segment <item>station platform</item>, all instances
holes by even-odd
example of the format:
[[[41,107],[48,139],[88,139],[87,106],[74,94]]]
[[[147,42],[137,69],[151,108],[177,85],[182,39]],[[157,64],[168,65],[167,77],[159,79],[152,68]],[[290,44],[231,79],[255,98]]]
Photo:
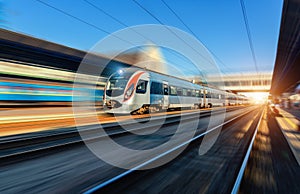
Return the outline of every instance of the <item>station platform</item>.
[[[185,110],[180,111],[160,112],[152,114],[152,116],[148,114],[138,115],[120,115],[116,116],[109,114],[104,113],[102,109],[96,111],[97,115],[91,110],[86,108],[80,109],[75,114],[72,107],[32,107],[30,108],[21,108],[5,109],[7,108],[0,109],[0,137],[31,133],[44,131],[57,130],[64,128],[69,128],[77,126],[85,126],[97,124],[104,124],[130,120],[134,119],[138,119],[149,118],[153,116],[158,117],[169,115],[175,115],[183,113],[187,113],[187,114],[199,111],[199,110]],[[214,108],[208,108],[200,110],[201,113],[209,112],[213,110],[223,109],[225,107],[216,107]],[[239,107],[243,107],[243,105],[234,107],[235,106],[226,107],[229,109]],[[80,118],[80,123],[76,122],[76,118]]]
[[[298,163],[299,166],[300,164],[300,131],[299,127],[300,123],[300,110],[291,109],[277,108],[279,111],[279,115],[281,116],[276,116],[276,120],[278,124],[292,151]]]
[[[281,108],[282,110],[292,115],[299,120],[300,120],[300,109],[293,109]]]
[[[125,115],[116,117],[112,115],[105,114],[103,110],[97,110],[97,120],[94,119],[95,113],[88,109],[84,108],[80,110],[75,114],[73,111],[72,107],[39,107],[35,108],[26,108],[4,109],[0,109],[0,137],[22,134],[29,133],[61,129],[62,128],[67,128],[74,127],[79,125],[84,126],[102,123],[101,124],[125,121],[130,119],[145,118],[150,117],[147,114],[143,115]],[[161,116],[165,114],[170,115],[175,115],[181,113],[187,113],[192,112],[198,110],[185,110],[183,111],[175,111],[164,113],[155,113],[154,116]],[[213,109],[206,108],[208,109],[201,109],[201,112],[209,111]],[[80,118],[80,123],[76,123],[75,118]]]

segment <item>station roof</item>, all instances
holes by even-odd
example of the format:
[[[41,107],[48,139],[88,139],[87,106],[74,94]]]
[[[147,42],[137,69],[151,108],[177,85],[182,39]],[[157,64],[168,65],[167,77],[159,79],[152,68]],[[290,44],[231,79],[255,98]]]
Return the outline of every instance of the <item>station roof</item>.
[[[18,33],[3,29],[0,29],[0,45],[1,47],[0,58],[29,63],[42,65],[48,67],[72,71],[76,71],[82,60],[86,56],[87,52],[51,42],[33,37],[25,34]],[[98,65],[105,62],[111,58],[97,53],[89,53],[89,61],[90,65]],[[129,66],[130,64],[126,61],[119,59],[115,59],[112,61]]]
[[[277,49],[277,53],[273,75],[271,88],[270,93],[274,95],[279,95],[285,92],[293,92],[300,81],[300,0],[285,0],[283,5],[281,22],[279,39]]]

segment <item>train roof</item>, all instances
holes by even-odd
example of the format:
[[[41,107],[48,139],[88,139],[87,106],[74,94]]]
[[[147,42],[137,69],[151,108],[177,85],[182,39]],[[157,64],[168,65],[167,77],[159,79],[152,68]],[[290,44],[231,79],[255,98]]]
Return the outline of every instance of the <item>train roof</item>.
[[[134,72],[139,70],[140,71],[145,71],[149,73],[153,78],[157,79],[162,78],[158,76],[168,77],[170,79],[169,82],[169,84],[171,80],[173,84],[176,85],[180,84],[180,85],[183,86],[187,87],[188,86],[192,86],[189,84],[191,84],[200,88],[196,88],[198,89],[204,89],[215,90],[223,92],[227,94],[233,95],[236,96],[240,96],[237,94],[233,93],[230,91],[222,90],[218,88],[209,86],[207,86],[196,84],[188,80],[184,79],[174,76],[165,74],[147,69],[143,68],[135,67],[132,67],[128,68],[122,68],[127,70],[125,71],[129,73],[134,73]],[[179,82],[176,84],[174,83]],[[181,85],[181,84],[185,84],[183,85]]]
[[[192,82],[193,81],[182,78],[170,75],[155,71],[144,68],[135,67],[132,67],[128,68],[122,68],[125,69],[129,69],[129,72],[133,72],[139,70],[141,70],[149,72],[149,73],[153,73],[169,77],[181,80],[192,83]]]

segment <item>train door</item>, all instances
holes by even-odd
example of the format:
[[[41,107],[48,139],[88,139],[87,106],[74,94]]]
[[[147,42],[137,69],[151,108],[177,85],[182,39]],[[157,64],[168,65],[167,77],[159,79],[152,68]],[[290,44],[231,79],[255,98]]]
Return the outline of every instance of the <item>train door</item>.
[[[169,107],[169,87],[168,82],[164,81],[163,82],[163,107],[161,108],[166,109],[170,108]]]

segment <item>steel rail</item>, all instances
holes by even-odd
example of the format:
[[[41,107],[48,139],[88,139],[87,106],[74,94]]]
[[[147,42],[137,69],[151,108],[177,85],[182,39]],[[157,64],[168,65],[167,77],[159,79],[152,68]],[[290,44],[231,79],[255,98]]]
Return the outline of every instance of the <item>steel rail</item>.
[[[248,160],[250,156],[251,151],[253,146],[254,141],[263,117],[265,111],[265,107],[261,114],[259,121],[256,127],[255,131],[253,135],[250,143],[245,156],[242,164],[240,169],[236,180],[232,190],[231,193],[232,194],[237,194],[239,190],[240,185],[245,171]]]
[[[76,129],[72,129],[72,130],[60,132],[57,132],[53,134],[39,135],[32,137],[28,137],[16,139],[7,139],[3,141],[0,141],[0,145],[3,149],[3,147],[10,147],[4,152],[0,155],[0,159],[21,155],[54,148],[79,143],[84,141],[80,137],[79,133]],[[197,118],[206,117],[214,114],[218,114],[221,112],[217,110],[213,111],[207,111],[199,114],[199,112],[190,112],[182,115],[178,114],[171,115],[168,117],[162,117],[169,120],[163,124],[172,124],[178,122],[178,118],[184,116],[184,121]],[[129,131],[123,130],[108,132],[106,135],[94,137],[85,140],[85,141],[94,140],[100,138],[107,137],[107,135],[112,136],[120,135],[136,131],[145,130],[150,127],[154,127],[157,125],[148,126],[143,128],[137,128]],[[121,126],[117,123],[109,123],[102,126],[108,131]],[[99,127],[93,127],[86,129],[81,132],[93,132],[93,130],[97,130]],[[154,121],[162,119],[161,116],[157,116]],[[133,125],[132,121],[125,124],[128,125]],[[138,121],[142,121],[149,118],[142,118]],[[53,145],[44,146],[45,143],[52,144]],[[15,143],[17,146],[10,145]],[[25,149],[21,150],[24,145]],[[35,141],[38,143],[31,143]],[[50,142],[49,139],[53,139]],[[233,111],[238,109],[233,109]]]
[[[144,162],[120,174],[101,183],[88,189],[88,190],[83,193],[86,194],[90,194],[95,192],[100,189],[101,189],[114,182],[126,176],[143,167],[150,164],[163,157],[167,155],[196,140],[213,131],[247,114],[254,110],[255,109],[251,109],[251,110],[245,112],[235,117],[206,131],[172,148]]]

